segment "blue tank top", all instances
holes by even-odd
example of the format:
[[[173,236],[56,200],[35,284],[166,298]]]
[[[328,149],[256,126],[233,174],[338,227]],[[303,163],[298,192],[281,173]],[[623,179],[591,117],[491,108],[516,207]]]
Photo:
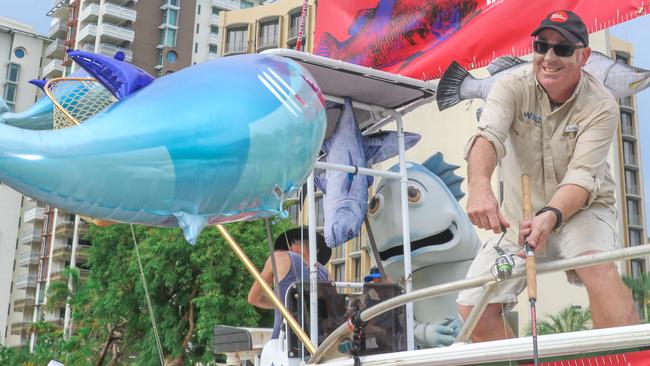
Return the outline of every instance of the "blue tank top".
[[[303,280],[308,283],[309,279],[309,268],[308,264],[304,263],[303,258],[299,255],[293,252],[287,251],[291,262],[291,266],[288,272],[283,279],[281,279],[279,283],[281,300],[284,301],[290,285],[296,282]],[[272,339],[277,339],[279,336],[281,326],[283,318],[279,311],[275,308],[274,326],[272,335]],[[328,272],[323,266],[317,263],[317,268],[318,270],[317,277],[319,281],[328,281]]]

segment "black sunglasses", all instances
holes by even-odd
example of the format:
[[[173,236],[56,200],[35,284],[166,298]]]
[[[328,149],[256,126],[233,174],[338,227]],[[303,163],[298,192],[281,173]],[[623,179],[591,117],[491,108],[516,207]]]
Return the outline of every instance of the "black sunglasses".
[[[583,48],[585,46],[580,46],[568,44],[552,44],[538,40],[533,41],[533,48],[536,53],[544,55],[552,48],[555,54],[559,57],[569,57],[573,55],[576,49]]]

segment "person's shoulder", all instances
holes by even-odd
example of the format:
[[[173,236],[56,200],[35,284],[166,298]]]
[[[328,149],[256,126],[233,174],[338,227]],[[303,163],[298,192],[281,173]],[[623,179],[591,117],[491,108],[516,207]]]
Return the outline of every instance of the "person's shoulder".
[[[497,80],[497,83],[502,85],[503,87],[517,90],[535,87],[535,79],[532,66],[532,62],[521,66],[511,72],[504,75]]]

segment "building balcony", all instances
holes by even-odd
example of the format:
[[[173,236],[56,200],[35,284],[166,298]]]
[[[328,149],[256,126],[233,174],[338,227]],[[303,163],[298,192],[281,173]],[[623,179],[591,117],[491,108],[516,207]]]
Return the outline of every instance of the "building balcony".
[[[97,35],[97,26],[93,24],[88,24],[79,31],[78,38],[79,42],[94,40],[94,39]]]
[[[16,278],[15,283],[15,288],[20,289],[32,288],[36,288],[37,284],[37,275],[35,274],[25,274],[27,275],[22,275]]]
[[[23,222],[26,223],[34,221],[43,221],[45,217],[44,210],[44,208],[40,207],[34,207],[24,212],[23,217]]]
[[[61,39],[56,39],[46,48],[45,53],[45,57],[48,58],[59,58],[59,59],[63,58],[65,52],[64,51],[65,47],[64,46],[64,41]]]
[[[248,45],[245,43],[240,43],[238,44],[227,44],[226,46],[225,55],[232,55],[239,54],[248,53]]]
[[[58,328],[62,328],[64,324],[64,320],[63,318],[55,317],[46,317],[45,322]]]
[[[37,250],[32,250],[32,251],[24,253],[21,254],[18,259],[18,264],[19,266],[24,267],[38,264],[40,254]]]
[[[63,221],[57,223],[55,232],[57,237],[73,237],[74,233],[74,221]],[[88,227],[87,223],[79,221],[78,229],[79,233],[79,238],[82,238],[87,231]]]
[[[114,41],[120,43],[125,42],[123,41],[133,42],[135,34],[135,32],[131,29],[115,25],[104,23],[99,28],[99,35],[102,36],[102,40],[107,41]]]
[[[43,68],[43,72],[42,73],[43,77],[49,79],[58,77],[62,76],[65,70],[64,66],[62,65],[62,61],[57,59],[53,59],[47,63]]]
[[[219,57],[218,53],[210,52],[208,52],[207,57],[210,59],[218,58]]]
[[[133,52],[130,49],[119,47],[112,45],[104,43],[101,43],[100,46],[99,53],[109,56],[113,57],[117,52],[123,52],[125,56],[125,61],[130,62],[132,59]]]
[[[25,307],[33,307],[35,304],[35,295],[32,293],[26,293],[23,295],[16,295],[14,300],[13,307],[14,311],[24,311]]]
[[[260,52],[267,49],[278,48],[278,41],[276,40],[259,40],[257,47],[257,52]]]
[[[11,327],[11,331],[12,335],[18,335],[29,330],[32,324],[31,322],[26,322],[22,321],[24,322],[18,322],[12,323]]]
[[[60,269],[58,270],[52,271],[50,275],[50,281],[56,281],[65,280],[64,275],[64,269]],[[85,281],[88,277],[90,273],[90,270],[84,269],[79,269],[80,273],[80,279]]]
[[[219,25],[219,16],[215,14],[211,14],[210,17],[210,21],[211,25]]]
[[[91,4],[87,6],[79,13],[79,22],[91,21],[95,23],[98,18],[100,13],[100,9],[99,5],[95,4]]]
[[[137,11],[133,9],[108,3],[104,3],[101,9],[103,14],[103,19],[106,20],[118,22],[126,21],[135,22],[137,15]]]
[[[95,53],[95,48],[94,43],[84,43],[79,45],[79,50]]]
[[[31,246],[33,244],[39,244],[41,241],[42,235],[41,231],[34,228],[30,228],[32,229],[22,231],[19,237],[19,244],[23,245],[27,245]]]
[[[170,9],[179,10],[180,8],[178,5],[178,1],[168,0],[160,7],[161,10],[165,10]]]
[[[56,18],[51,22],[49,33],[48,31],[48,37],[51,38],[65,38],[67,27],[66,23],[60,19]]]
[[[212,6],[218,7],[218,8],[231,10],[236,9],[240,9],[240,1],[238,0],[212,0],[211,2]]]
[[[210,32],[208,40],[210,44],[217,45],[221,44],[220,43],[220,38],[219,34],[211,33]]]
[[[162,24],[157,28],[162,29],[177,29],[180,28],[176,25],[170,24],[166,22]]]
[[[52,10],[48,11],[47,16],[54,17],[62,19],[67,19],[71,8],[70,7],[71,0],[59,0],[61,1],[56,1],[54,5],[51,9]]]

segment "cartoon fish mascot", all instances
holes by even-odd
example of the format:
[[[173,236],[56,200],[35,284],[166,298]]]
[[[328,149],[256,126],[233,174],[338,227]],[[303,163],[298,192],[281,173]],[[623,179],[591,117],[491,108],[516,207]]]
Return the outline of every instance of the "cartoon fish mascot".
[[[460,189],[462,178],[452,172],[459,167],[445,162],[441,153],[437,153],[421,164],[407,162],[408,186],[407,191],[409,207],[413,285],[414,290],[463,279],[481,244],[475,231],[464,211],[457,201],[464,195]],[[369,220],[386,273],[394,281],[398,281],[404,277],[401,215],[400,204],[400,182],[396,180],[382,179],[369,203]],[[461,325],[460,318],[457,314],[456,293],[446,295],[414,302],[415,327],[414,332],[416,344],[421,347],[433,347],[452,345]],[[396,165],[388,170],[397,173],[400,167]]]

